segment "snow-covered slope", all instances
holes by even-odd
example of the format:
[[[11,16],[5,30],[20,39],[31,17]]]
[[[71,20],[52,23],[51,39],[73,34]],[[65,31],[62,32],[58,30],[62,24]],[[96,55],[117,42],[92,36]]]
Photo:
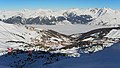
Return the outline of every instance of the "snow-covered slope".
[[[104,50],[104,49],[109,47],[116,43],[119,43],[120,41],[120,36],[119,38],[120,31],[120,27],[101,28],[88,31],[88,32],[81,33],[69,35],[62,34],[53,30],[37,28],[38,27],[28,26],[18,25],[12,24],[8,24],[0,21],[0,55],[0,60],[5,62],[0,62],[0,66],[2,67],[4,66],[16,68],[17,67],[23,67],[28,68],[29,66],[37,68],[42,67],[40,68],[46,67],[50,65],[50,66],[55,63],[55,65],[57,65],[57,61],[59,63],[58,61],[62,62],[62,59],[64,63],[64,60],[68,59],[69,62],[69,58],[74,57],[79,57],[87,53],[90,54],[100,51]],[[11,54],[7,52],[7,48],[11,48],[12,46],[13,50],[11,53]],[[52,67],[54,68],[53,65]],[[79,62],[78,60],[77,62]]]
[[[118,30],[114,29],[110,31],[105,37],[112,38],[120,38],[120,30]]]
[[[24,23],[29,24],[45,24],[49,25],[62,24],[84,24],[105,25],[119,26],[120,18],[120,10],[115,10],[108,8],[97,8],[81,9],[74,8],[65,10],[54,11],[49,9],[47,10],[48,9],[44,9],[28,10],[28,9],[12,11],[0,11],[0,20],[1,20],[8,23],[19,23],[26,24]]]
[[[38,28],[37,28],[30,26],[29,27],[21,25],[8,24],[3,22],[0,22],[0,54],[1,52],[1,55],[3,50],[3,54],[7,49],[7,48],[11,48],[11,47],[15,49],[19,49],[26,50],[30,49],[39,50],[47,51],[51,49],[52,50],[62,47],[64,45],[72,44],[70,42],[71,37],[67,36],[68,35],[61,34],[55,31],[47,29],[46,30]]]
[[[25,41],[24,38],[23,38],[17,35],[21,35],[22,37],[22,32],[23,34],[25,30],[26,31],[24,27],[23,26],[19,26],[11,24],[3,23],[5,22],[0,22],[0,41],[1,45],[0,43],[1,46],[0,47],[2,51],[2,48],[6,50],[8,47],[15,47],[13,46],[17,47],[16,46],[15,44],[7,43],[5,42],[10,41],[14,41],[12,40],[17,41]]]
[[[119,52],[120,54],[120,44],[118,43],[119,44],[115,44],[112,46],[111,47],[99,52],[91,54],[84,54],[80,56],[82,57],[76,58],[71,58],[57,62],[43,67],[44,68],[50,68],[48,67],[53,68],[105,68],[103,67],[110,68],[119,68],[120,67],[119,63],[120,65],[120,57],[119,59],[120,55]],[[34,67],[35,65],[37,68],[37,65],[33,64],[34,65],[30,65]]]
[[[93,20],[90,24],[101,25],[108,25],[115,26],[119,26],[120,22],[119,24],[120,20],[119,20],[120,18],[119,14],[120,16],[120,11],[119,10],[107,9],[102,9],[97,12],[99,12],[98,15],[99,13],[98,17]]]

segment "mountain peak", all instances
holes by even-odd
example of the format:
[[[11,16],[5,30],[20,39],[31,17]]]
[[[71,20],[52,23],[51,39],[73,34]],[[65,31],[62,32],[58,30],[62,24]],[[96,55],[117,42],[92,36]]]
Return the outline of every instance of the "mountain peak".
[[[77,23],[84,24],[92,24],[96,25],[94,24],[99,25],[114,25],[114,22],[116,25],[116,22],[119,26],[120,11],[119,10],[115,10],[110,8],[94,8],[84,9],[74,8],[70,8],[70,9],[55,11],[54,11],[50,9],[37,9],[33,10],[25,9],[17,11],[0,11],[0,19],[5,22],[10,23],[16,23],[17,20],[17,23],[21,23],[34,24],[53,24],[54,21],[54,25],[55,24],[59,23],[65,20],[68,22],[70,22],[72,24],[79,24]]]

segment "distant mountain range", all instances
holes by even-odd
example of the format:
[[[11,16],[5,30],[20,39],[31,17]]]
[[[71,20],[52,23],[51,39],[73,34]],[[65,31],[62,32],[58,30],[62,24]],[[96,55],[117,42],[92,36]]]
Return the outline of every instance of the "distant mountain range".
[[[43,9],[29,10],[27,9],[15,11],[11,10],[13,11],[0,11],[0,20],[4,22],[9,23],[16,24],[14,23],[20,24],[18,23],[25,24],[33,24],[48,25],[66,24],[82,24],[97,25],[101,25],[114,26],[118,26],[120,25],[119,21],[120,23],[120,10],[115,10],[108,8],[96,8],[82,9],[72,8],[74,9],[70,9],[64,10],[55,11],[48,9]]]

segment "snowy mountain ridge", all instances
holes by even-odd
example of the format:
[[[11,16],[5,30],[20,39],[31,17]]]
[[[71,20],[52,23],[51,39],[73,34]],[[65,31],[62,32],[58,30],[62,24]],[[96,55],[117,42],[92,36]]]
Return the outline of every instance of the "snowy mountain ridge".
[[[31,24],[44,24],[48,25],[63,24],[85,24],[100,25],[106,25],[119,26],[120,10],[115,10],[108,8],[93,8],[85,9],[71,8],[73,9],[61,10],[57,10],[55,11],[48,9],[49,10],[45,9],[41,9],[31,10],[27,9],[15,11],[16,10],[12,11],[0,11],[0,20],[1,20],[7,23],[14,23],[12,24],[16,23]]]

